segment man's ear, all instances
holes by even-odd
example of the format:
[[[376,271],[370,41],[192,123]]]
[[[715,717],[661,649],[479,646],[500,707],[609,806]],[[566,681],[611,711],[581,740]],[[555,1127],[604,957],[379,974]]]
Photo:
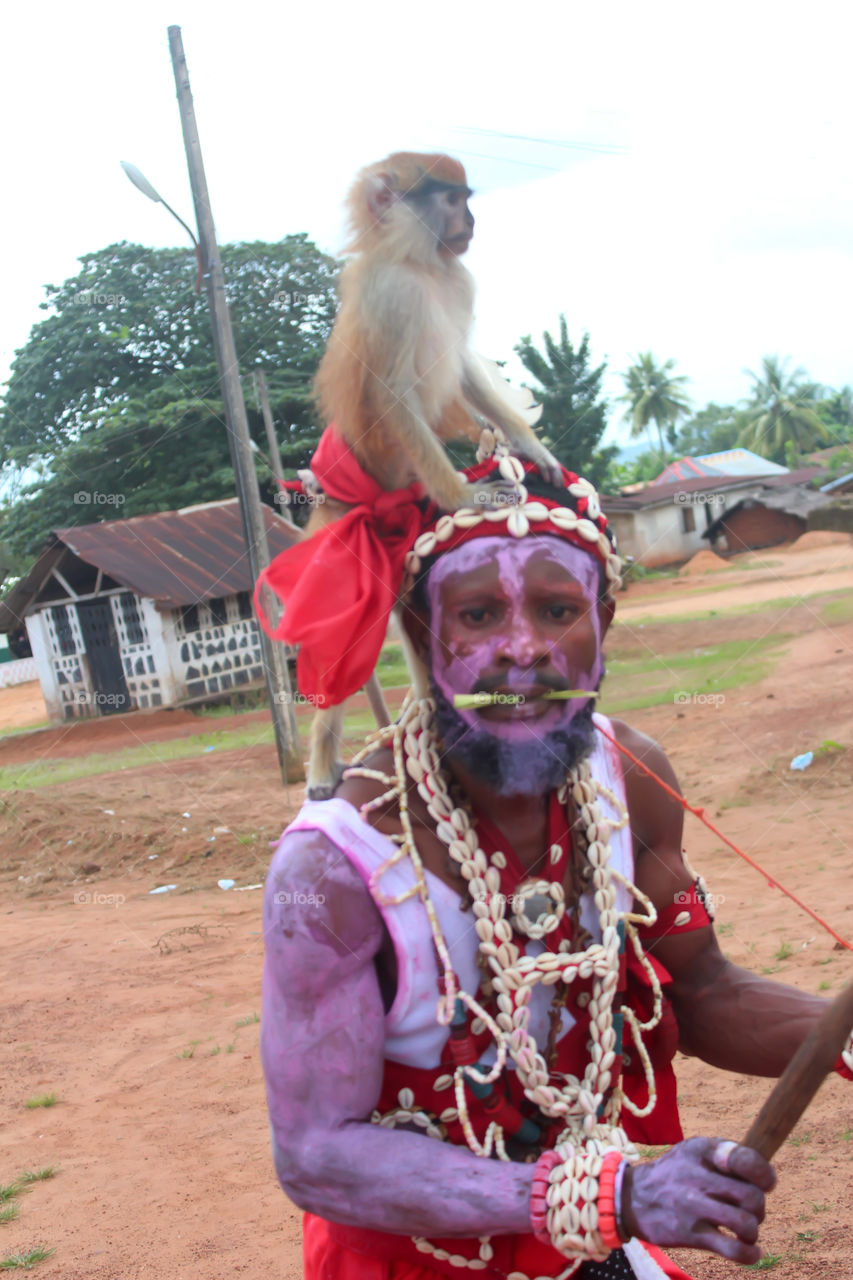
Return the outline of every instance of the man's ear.
[[[610,596],[606,596],[602,599],[598,599],[598,611],[601,627],[601,636],[603,640],[613,620],[616,606],[615,602]]]

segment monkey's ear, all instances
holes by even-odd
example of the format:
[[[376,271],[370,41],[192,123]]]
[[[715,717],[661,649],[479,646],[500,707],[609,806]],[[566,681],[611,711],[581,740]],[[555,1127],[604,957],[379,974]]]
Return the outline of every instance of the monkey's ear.
[[[399,197],[391,176],[384,172],[379,172],[370,176],[366,194],[368,207],[372,217],[379,222]]]

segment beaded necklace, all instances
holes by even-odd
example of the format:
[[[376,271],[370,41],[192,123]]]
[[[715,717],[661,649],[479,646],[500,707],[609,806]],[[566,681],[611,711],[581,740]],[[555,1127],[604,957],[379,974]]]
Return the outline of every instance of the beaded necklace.
[[[563,804],[574,803],[601,937],[575,952],[565,942],[536,956],[526,955],[516,940],[513,922],[529,937],[547,939],[567,909],[562,885],[556,879],[534,878],[519,888],[523,903],[532,902],[535,911],[508,913],[501,880],[507,857],[498,850],[486,856],[466,810],[454,801],[441,766],[441,745],[434,730],[434,700],[412,698],[404,704],[398,723],[372,734],[345,776],[367,778],[382,783],[384,791],[362,807],[362,816],[392,802],[398,805],[402,832],[389,837],[398,848],[370,876],[371,893],[380,906],[392,906],[418,895],[426,911],[440,971],[437,1022],[450,1028],[459,1003],[489,1030],[497,1053],[493,1067],[456,1065],[453,1078],[456,1106],[468,1147],[479,1156],[509,1159],[501,1126],[492,1121],[481,1143],[470,1122],[465,1086],[488,1085],[498,1080],[511,1058],[527,1098],[546,1116],[563,1124],[556,1144],[572,1143],[586,1160],[614,1149],[634,1155],[631,1143],[617,1123],[623,1105],[637,1117],[648,1115],[657,1103],[654,1075],[641,1036],[660,1022],[662,997],[658,980],[644,955],[634,926],[654,924],[657,914],[649,899],[609,864],[610,829],[628,821],[606,822],[598,805],[599,794],[621,808],[614,794],[592,778],[587,760],[570,770],[557,798]],[[415,785],[470,893],[480,956],[488,968],[496,1013],[460,987],[429,891],[408,808],[409,778]],[[567,986],[576,979],[592,980],[588,1008],[591,1045],[588,1064],[581,1077],[565,1074],[552,1084],[548,1064],[529,1029],[531,991],[536,984]],[[647,972],[655,1000],[652,1016],[642,1023],[628,1006],[615,1013],[621,952],[627,938]],[[649,1096],[643,1108],[632,1104],[622,1091],[616,1059],[621,1052],[619,1018],[623,1018],[643,1065]],[[406,892],[389,898],[379,884],[387,869],[407,859],[414,872],[414,885]],[[362,761],[379,746],[390,747],[394,761],[393,774],[363,766]],[[616,911],[616,882],[621,883],[645,911]],[[558,845],[548,851],[555,873],[561,852]],[[419,1250],[435,1252],[429,1241],[417,1241]]]

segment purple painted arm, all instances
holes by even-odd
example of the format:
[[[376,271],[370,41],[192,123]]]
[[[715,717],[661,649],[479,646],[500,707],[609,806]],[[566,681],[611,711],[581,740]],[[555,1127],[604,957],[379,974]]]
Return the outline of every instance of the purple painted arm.
[[[374,961],[384,938],[381,917],[359,875],[344,856],[319,832],[298,832],[288,837],[273,859],[267,883],[264,918],[266,944],[261,1041],[276,1168],[282,1188],[299,1207],[341,1223],[408,1235],[472,1237],[529,1230],[529,1205],[533,1166],[481,1160],[466,1150],[412,1133],[386,1130],[368,1122],[380,1094],[384,1051],[384,1013]]]

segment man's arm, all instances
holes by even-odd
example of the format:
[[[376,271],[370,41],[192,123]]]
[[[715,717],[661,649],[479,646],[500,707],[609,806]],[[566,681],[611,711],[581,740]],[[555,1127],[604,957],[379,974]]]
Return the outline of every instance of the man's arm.
[[[285,1193],[300,1207],[337,1222],[399,1234],[441,1237],[470,1237],[528,1231],[533,1166],[481,1160],[470,1151],[405,1131],[393,1131],[368,1123],[381,1091],[384,1050],[384,1012],[374,961],[384,939],[382,920],[362,880],[345,857],[319,832],[291,834],[273,859],[267,883],[264,919],[266,946],[263,1001],[262,1050],[277,1174]]]
[[[679,1028],[681,1049],[719,1068],[760,1076],[779,1076],[824,1009],[826,1001],[760,977],[728,961],[721,952],[712,925],[679,935],[674,931],[648,948],[670,973],[674,981],[669,991]],[[624,762],[627,797],[635,843],[637,885],[661,911],[677,901],[676,895],[689,889],[692,881],[682,858],[683,808],[629,761]],[[676,791],[679,786],[669,761],[660,747],[649,738],[616,720],[614,728],[617,739]]]

